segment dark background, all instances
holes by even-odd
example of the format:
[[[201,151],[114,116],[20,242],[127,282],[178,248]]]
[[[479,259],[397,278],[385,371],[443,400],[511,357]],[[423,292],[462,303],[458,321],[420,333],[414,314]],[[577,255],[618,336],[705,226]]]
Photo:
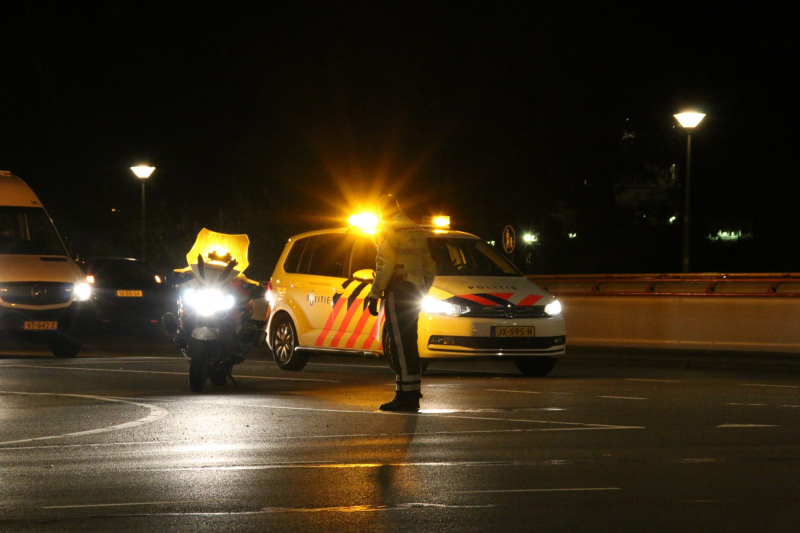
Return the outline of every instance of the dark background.
[[[287,237],[300,231],[341,225],[346,216],[388,192],[396,193],[409,214],[450,213],[453,226],[499,242],[504,225],[538,233],[539,241],[515,252],[517,266],[536,273],[680,272],[686,134],[671,116],[688,106],[708,114],[692,136],[692,270],[697,271],[797,271],[797,200],[800,187],[795,151],[797,120],[797,24],[794,16],[758,6],[684,10],[672,5],[633,9],[629,3],[554,8],[531,2],[143,2],[112,0],[103,2],[20,2],[2,7],[0,75],[0,165],[26,180],[42,199],[75,254],[138,256],[142,188],[128,167],[144,161],[158,168],[147,183],[148,258],[165,268],[179,267],[200,228],[250,234],[250,278],[267,279]],[[731,243],[709,240],[720,231],[742,231],[742,238]]]

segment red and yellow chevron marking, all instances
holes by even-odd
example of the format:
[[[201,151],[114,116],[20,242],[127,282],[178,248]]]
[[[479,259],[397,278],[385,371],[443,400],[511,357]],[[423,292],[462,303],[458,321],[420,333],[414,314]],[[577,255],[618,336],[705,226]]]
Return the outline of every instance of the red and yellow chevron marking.
[[[519,306],[532,306],[544,296],[532,294],[525,297],[519,302],[516,304]]]
[[[378,317],[373,317],[364,305],[364,301],[372,286],[358,283],[351,283],[340,296],[316,342],[316,346],[355,348],[358,340],[365,332],[378,331],[377,338],[380,337],[380,325],[383,319],[382,311]],[[373,342],[368,338],[361,348],[366,349],[376,349]]]

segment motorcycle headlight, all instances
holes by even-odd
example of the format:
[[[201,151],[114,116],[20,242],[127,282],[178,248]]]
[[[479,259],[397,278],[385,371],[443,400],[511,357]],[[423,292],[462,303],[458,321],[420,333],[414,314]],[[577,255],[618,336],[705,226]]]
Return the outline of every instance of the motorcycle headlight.
[[[545,306],[544,310],[548,315],[553,316],[559,316],[562,312],[562,306],[558,300],[555,300],[549,304]]]
[[[90,299],[91,293],[91,289],[89,283],[81,282],[74,284],[73,289],[73,298],[78,301],[86,301]]]
[[[231,309],[234,305],[234,299],[232,295],[223,293],[222,291],[215,289],[187,289],[184,293],[184,301],[188,307],[194,308],[199,315],[206,316],[210,316],[217,312]]]
[[[465,314],[470,311],[470,307],[450,303],[430,297],[429,296],[424,298],[423,303],[423,310],[425,313],[432,314],[452,316],[457,316]]]

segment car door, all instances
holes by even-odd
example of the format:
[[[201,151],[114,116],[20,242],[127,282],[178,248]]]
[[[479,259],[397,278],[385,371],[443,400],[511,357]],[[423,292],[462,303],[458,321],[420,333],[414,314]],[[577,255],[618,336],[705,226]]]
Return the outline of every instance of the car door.
[[[352,236],[340,233],[330,233],[316,236],[305,248],[300,265],[301,272],[306,269],[307,275],[302,276],[302,285],[293,289],[295,293],[294,298],[297,303],[296,314],[301,312],[309,328],[299,328],[298,334],[302,345],[311,346],[330,347],[336,329],[342,323],[340,313],[343,306],[338,304],[337,291],[340,295],[347,280],[347,270],[349,266],[353,243]]]
[[[342,310],[343,316],[336,333],[331,339],[331,347],[347,349],[370,350],[376,350],[380,348],[380,327],[383,320],[383,311],[382,306],[378,317],[374,317],[370,314],[365,301],[372,287],[371,281],[360,280],[353,277],[356,272],[367,270],[375,271],[375,262],[377,251],[375,244],[368,238],[363,236],[355,236],[352,255],[349,267],[349,276],[342,292],[338,297]]]

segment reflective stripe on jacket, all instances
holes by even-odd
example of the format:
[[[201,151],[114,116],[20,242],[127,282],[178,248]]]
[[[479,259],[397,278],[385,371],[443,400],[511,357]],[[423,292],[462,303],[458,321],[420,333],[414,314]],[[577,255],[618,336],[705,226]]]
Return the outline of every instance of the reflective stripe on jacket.
[[[378,252],[376,260],[376,274],[370,296],[377,298],[381,296],[393,276],[401,276],[406,280],[427,291],[435,276],[435,264],[431,257],[427,244],[425,232],[402,212],[398,212],[391,220],[385,222],[378,237]]]

